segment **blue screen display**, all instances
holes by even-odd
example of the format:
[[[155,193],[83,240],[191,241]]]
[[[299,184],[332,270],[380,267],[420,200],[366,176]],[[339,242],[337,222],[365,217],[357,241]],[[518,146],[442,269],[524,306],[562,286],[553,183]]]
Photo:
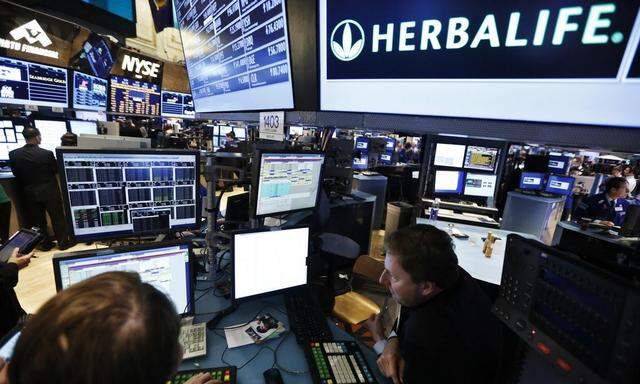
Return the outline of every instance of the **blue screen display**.
[[[363,137],[360,137],[356,139],[356,147],[355,149],[360,151],[363,152],[367,152],[368,150],[369,141],[367,138]]]
[[[567,156],[550,156],[549,159],[548,169],[550,173],[559,174],[565,174],[568,172],[571,161],[571,158]]]
[[[562,195],[572,195],[573,187],[575,180],[574,178],[554,175],[551,175],[548,180],[545,190],[545,192],[550,193]]]
[[[24,104],[53,107],[59,107],[64,108],[68,107],[67,70],[62,68],[39,64],[2,57],[0,57],[0,103],[17,104]]]
[[[94,75],[100,77],[105,78],[109,76],[112,67],[115,61],[105,41],[99,36],[94,34],[89,37],[82,47],[88,61]]]
[[[130,21],[134,21],[133,12],[133,5],[132,0],[82,0],[83,2],[102,9],[109,12],[126,19]]]
[[[279,109],[294,108],[285,0],[207,1],[174,0],[174,6],[180,27],[187,68],[196,110],[202,112]]]
[[[107,80],[88,75],[80,72],[74,72],[74,82],[73,105],[73,109],[78,109],[98,111],[106,111],[107,105],[107,90],[108,84]]]
[[[187,94],[176,92],[162,91],[162,116],[165,117],[188,118],[195,118],[195,111],[191,94]]]
[[[543,187],[545,177],[545,173],[527,172],[523,172],[520,181],[519,187],[523,190],[541,190]]]
[[[368,157],[363,155],[361,158],[354,158],[352,168],[355,170],[364,170],[368,169]]]

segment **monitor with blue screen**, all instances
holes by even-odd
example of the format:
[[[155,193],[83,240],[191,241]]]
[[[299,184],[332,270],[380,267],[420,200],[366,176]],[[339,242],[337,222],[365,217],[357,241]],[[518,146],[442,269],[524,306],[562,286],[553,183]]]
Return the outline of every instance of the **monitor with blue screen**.
[[[575,180],[573,177],[562,176],[556,175],[550,175],[544,192],[555,194],[568,196],[572,194]]]
[[[368,150],[369,141],[367,138],[361,137],[357,139],[356,140],[356,148],[357,150],[366,151]]]
[[[368,169],[368,157],[364,155],[360,158],[354,158],[353,161],[352,168],[355,170],[364,170]]]
[[[108,81],[104,79],[85,74],[74,70],[73,106],[74,109],[98,111],[106,112],[107,106],[107,97]]]
[[[550,156],[548,164],[548,171],[553,174],[567,174],[571,163],[571,158],[567,156]]]
[[[529,172],[523,172],[521,176],[519,185],[520,189],[525,190],[535,191],[542,190],[544,185],[545,173]]]
[[[434,193],[439,194],[460,194],[463,192],[465,172],[461,171],[449,171],[437,170],[435,174]]]
[[[97,249],[57,255],[53,258],[54,274],[57,292],[72,285],[100,274],[108,272],[122,271],[138,273],[142,281],[151,285],[167,295],[174,305],[179,314],[193,314],[193,271],[190,260],[190,248],[188,244],[182,243],[154,243],[150,245],[104,249]]]

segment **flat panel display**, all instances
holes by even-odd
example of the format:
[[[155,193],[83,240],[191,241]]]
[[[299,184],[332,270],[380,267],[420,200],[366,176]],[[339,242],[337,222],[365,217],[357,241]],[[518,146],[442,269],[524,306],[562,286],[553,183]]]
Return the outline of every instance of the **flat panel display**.
[[[568,173],[571,162],[571,158],[567,156],[550,156],[548,163],[548,169],[550,173],[559,174],[564,174]]]
[[[73,133],[77,135],[85,134],[89,134],[94,135],[98,134],[97,129],[97,122],[93,121],[69,120],[70,130]]]
[[[439,166],[462,168],[465,157],[465,153],[466,145],[449,144],[439,143],[436,146],[436,150],[434,162],[434,165]]]
[[[521,176],[519,187],[523,190],[542,190],[544,183],[545,177],[545,173],[527,172],[523,172]]]
[[[75,71],[74,72],[73,103],[73,108],[78,109],[104,112],[107,108],[107,92],[108,84],[107,80]]]
[[[111,69],[115,62],[114,58],[109,47],[104,39],[99,34],[92,33],[85,43],[83,45],[83,50],[93,74],[101,78],[106,78],[110,75]]]
[[[25,143],[24,139],[21,133],[22,129],[17,130],[14,126],[11,120],[6,119],[4,120],[0,120],[0,161],[9,161],[9,152],[20,147],[24,145]]]
[[[498,158],[499,150],[496,148],[490,148],[474,146],[468,146],[466,151],[464,167],[470,169],[489,171],[493,172],[495,170]]]
[[[573,177],[562,176],[556,175],[550,175],[544,192],[562,195],[571,195],[573,191],[573,188],[575,180]]]
[[[283,153],[263,153],[261,157],[258,188],[257,189],[258,194],[256,206],[256,216],[262,216],[272,214],[312,208],[316,206],[320,185],[321,172],[324,161],[324,154]]]
[[[173,2],[181,33],[187,68],[196,112],[207,112],[282,109],[294,108],[287,19],[285,0],[247,0],[203,1],[177,0]]]
[[[34,123],[35,127],[40,131],[42,140],[40,146],[42,148],[51,151],[56,155],[56,147],[61,146],[61,137],[68,132],[66,121],[52,120],[35,120]]]
[[[45,65],[3,57],[0,57],[0,103],[17,104],[23,104],[52,107],[68,108],[68,96],[67,69]]]
[[[158,233],[195,228],[199,225],[199,210],[198,187],[199,157],[197,153],[187,151],[103,150],[62,149],[58,150],[59,168],[63,176],[64,198],[68,216],[73,233],[77,239],[89,239],[108,238],[145,233]]]
[[[117,76],[111,76],[110,87],[110,99],[109,108],[110,112],[121,114],[156,116],[160,116],[160,111],[161,99],[160,86],[153,84]]]
[[[439,170],[435,172],[434,193],[451,194],[460,194],[463,192],[464,180],[465,173],[462,171],[447,171]]]
[[[488,197],[493,197],[495,194],[497,175],[467,173],[465,182],[464,193],[465,196]]]
[[[134,16],[134,6],[133,0],[80,0],[83,2],[102,9],[106,11],[126,19],[130,21],[135,21]]]
[[[195,112],[192,95],[188,94],[162,90],[162,117],[172,117],[188,119],[195,118]]]
[[[338,0],[319,0],[320,93],[322,110],[438,116],[640,127],[640,111],[636,106],[640,88],[638,59],[634,57],[640,31],[638,16],[640,0],[613,0],[604,2],[535,0],[523,2],[503,0],[434,0],[368,1],[364,7],[361,2]]]

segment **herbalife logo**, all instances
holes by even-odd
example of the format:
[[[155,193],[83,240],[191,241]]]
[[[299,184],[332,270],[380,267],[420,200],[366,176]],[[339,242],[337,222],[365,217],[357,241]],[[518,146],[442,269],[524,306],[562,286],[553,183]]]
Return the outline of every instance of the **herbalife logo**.
[[[331,45],[331,49],[335,57],[342,61],[351,61],[358,57],[364,48],[365,38],[365,34],[361,25],[356,21],[348,19],[341,22],[334,28],[330,39]]]
[[[11,31],[10,33],[14,40],[19,41],[17,40],[26,39],[30,45],[39,42],[45,48],[53,43],[35,19]]]

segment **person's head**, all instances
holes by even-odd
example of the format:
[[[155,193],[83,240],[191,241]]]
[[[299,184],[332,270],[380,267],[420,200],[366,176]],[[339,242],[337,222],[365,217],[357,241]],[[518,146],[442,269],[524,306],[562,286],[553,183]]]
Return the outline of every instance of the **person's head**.
[[[232,141],[236,139],[235,133],[232,131],[229,132],[225,134],[227,135],[225,135],[227,139],[228,140],[232,140]]]
[[[410,142],[406,142],[404,145],[404,149],[407,150],[407,151],[412,149],[412,144]]]
[[[78,137],[75,133],[67,132],[61,136],[61,146],[77,146]]]
[[[620,168],[618,167],[614,167],[611,172],[611,175],[614,177],[618,177],[622,176],[622,172]]]
[[[630,166],[625,166],[623,172],[623,176],[627,177],[630,176],[634,176],[633,168]]]
[[[164,384],[176,371],[182,356],[182,350],[178,342],[179,322],[174,306],[164,294],[149,284],[142,282],[136,273],[113,272],[103,274],[73,285],[51,299],[28,321],[16,346],[9,368],[9,383],[14,384],[67,383],[71,384],[90,383],[96,384],[135,383]]]
[[[604,186],[604,190],[610,198],[614,199],[627,197],[629,190],[629,186],[628,182],[625,178],[621,177],[612,177],[607,179]]]
[[[22,133],[26,143],[40,145],[41,143],[41,136],[40,131],[36,128],[28,127],[24,129]]]
[[[404,306],[412,307],[423,303],[439,292],[450,288],[456,283],[459,276],[458,261],[451,238],[447,233],[430,225],[415,225],[398,230],[390,235],[386,242],[385,270],[380,277],[380,283],[389,289],[394,299]]]

